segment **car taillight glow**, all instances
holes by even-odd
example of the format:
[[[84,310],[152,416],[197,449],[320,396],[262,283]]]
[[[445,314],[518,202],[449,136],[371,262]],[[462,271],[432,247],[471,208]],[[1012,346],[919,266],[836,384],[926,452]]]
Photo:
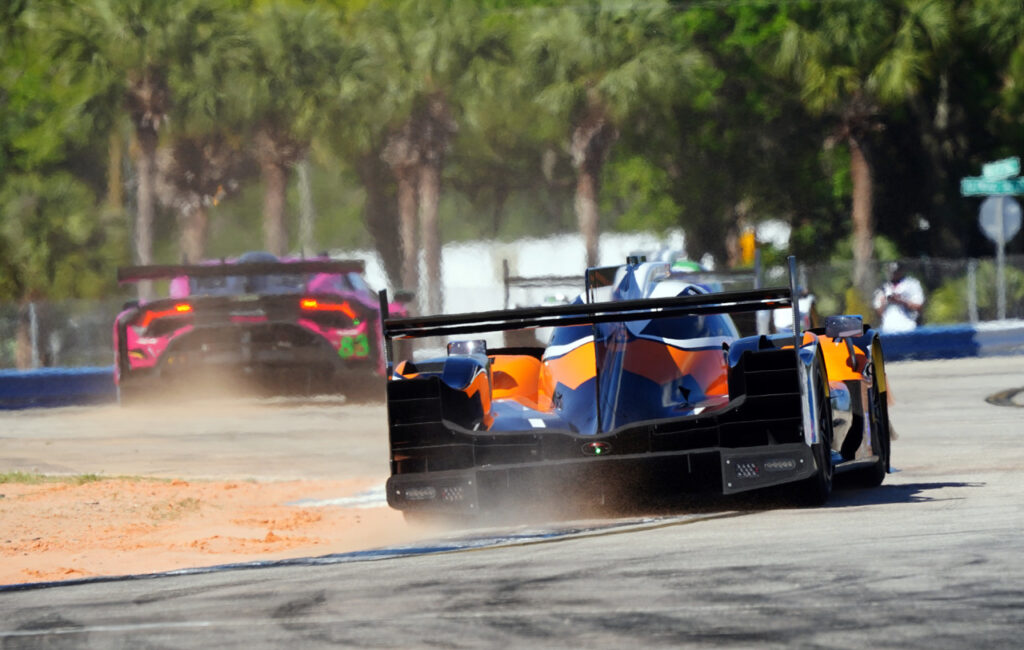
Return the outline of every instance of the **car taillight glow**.
[[[347,301],[340,303],[328,303],[320,302],[313,298],[305,298],[300,301],[301,308],[305,310],[316,311],[338,311],[353,319],[354,323],[358,325],[359,321],[356,313],[352,308]]]
[[[148,326],[153,320],[170,316],[184,315],[192,312],[192,306],[187,303],[179,303],[168,309],[159,311],[147,311],[139,325],[144,328]]]

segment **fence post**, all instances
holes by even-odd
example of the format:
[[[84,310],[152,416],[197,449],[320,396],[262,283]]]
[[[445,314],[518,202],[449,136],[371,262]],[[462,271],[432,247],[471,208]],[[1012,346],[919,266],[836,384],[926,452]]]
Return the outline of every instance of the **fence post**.
[[[31,359],[32,369],[40,368],[39,339],[39,328],[38,317],[35,303],[30,301],[29,306],[30,340],[31,354]]]
[[[978,260],[974,258],[970,258],[967,264],[967,301],[969,321],[973,324],[979,322],[977,292],[977,278]]]

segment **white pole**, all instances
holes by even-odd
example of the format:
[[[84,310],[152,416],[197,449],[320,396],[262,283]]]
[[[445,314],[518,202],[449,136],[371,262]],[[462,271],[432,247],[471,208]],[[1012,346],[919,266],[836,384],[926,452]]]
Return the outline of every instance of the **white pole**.
[[[39,327],[38,316],[35,303],[30,301],[29,306],[30,334],[31,358],[32,369],[39,368],[41,364],[41,359],[39,351]]]
[[[1006,294],[1005,271],[1005,251],[1004,228],[1004,209],[1005,197],[1000,197],[997,203],[997,227],[998,233],[996,245],[997,245],[997,318],[1004,321],[1006,317]]]
[[[977,290],[977,275],[978,261],[972,258],[968,260],[967,267],[967,301],[969,320],[972,323],[977,323],[979,319],[978,311]]]

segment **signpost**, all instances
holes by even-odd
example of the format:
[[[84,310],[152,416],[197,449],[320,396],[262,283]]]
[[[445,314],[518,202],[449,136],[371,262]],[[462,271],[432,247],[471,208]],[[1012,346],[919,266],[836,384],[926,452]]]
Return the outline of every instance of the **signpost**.
[[[1024,194],[1024,178],[1019,177],[1021,169],[1019,156],[983,164],[983,177],[966,177],[961,180],[961,196],[971,196],[988,195],[980,207],[979,224],[986,236],[996,244],[997,252],[997,317],[1001,320],[1006,319],[1005,248],[1006,242],[1012,239],[1021,228],[1021,205],[1010,196]]]
[[[1014,198],[1003,196],[990,196],[983,201],[980,209],[979,222],[985,235],[997,245],[997,317],[1002,320],[1006,318],[1005,246],[1006,242],[1013,238],[1021,228],[1021,206]]]

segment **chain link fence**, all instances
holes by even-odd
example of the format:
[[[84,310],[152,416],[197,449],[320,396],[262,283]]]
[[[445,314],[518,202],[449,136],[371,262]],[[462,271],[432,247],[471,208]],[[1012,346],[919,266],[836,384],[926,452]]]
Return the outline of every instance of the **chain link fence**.
[[[112,324],[123,303],[123,298],[102,301],[88,300],[48,301],[20,304],[0,303],[0,368],[19,368],[108,366],[113,363]],[[901,259],[907,273],[922,282],[926,299],[922,315],[922,325],[969,323],[997,320],[999,307],[996,261],[990,259]],[[814,294],[819,314],[861,313],[869,323],[876,324],[878,319],[871,306],[871,296],[860,296],[851,286],[852,263],[801,265],[799,284]],[[1024,319],[1024,256],[1007,256],[1005,271],[1005,311],[1007,319]],[[784,267],[765,269],[764,286],[785,286],[788,281]],[[503,287],[480,287],[480,294],[499,302],[486,308],[499,308]],[[884,263],[877,263],[874,269],[877,287],[885,280]]]
[[[899,260],[908,275],[916,278],[924,287],[925,299],[920,325],[931,325],[985,322],[999,319],[1000,305],[998,274],[995,259],[945,259],[923,258]],[[853,264],[849,263],[823,264],[801,266],[799,283],[815,296],[819,313],[823,315],[843,313],[861,313],[866,321],[875,324],[878,318],[871,306],[872,295],[860,296],[851,286]],[[1024,319],[1024,256],[1007,256],[1004,270],[1005,300],[1005,319]],[[784,269],[769,269],[765,285],[785,284],[786,280]],[[875,281],[873,286],[880,287],[886,278],[886,263],[876,263],[873,269]]]
[[[123,299],[98,301],[92,300],[41,301],[20,304],[0,303],[0,368],[16,368],[109,366],[113,363],[112,332],[113,320],[123,304]]]

